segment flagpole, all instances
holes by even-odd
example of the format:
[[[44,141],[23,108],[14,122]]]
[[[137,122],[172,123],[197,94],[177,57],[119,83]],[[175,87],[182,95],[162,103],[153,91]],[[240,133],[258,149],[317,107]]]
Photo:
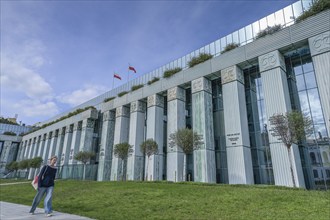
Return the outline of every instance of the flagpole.
[[[114,74],[115,74],[114,72],[112,79],[113,79],[112,82],[112,86],[111,91],[114,87]]]
[[[129,73],[129,68],[130,64],[128,63],[127,73],[128,77],[128,83],[129,81],[130,76]]]

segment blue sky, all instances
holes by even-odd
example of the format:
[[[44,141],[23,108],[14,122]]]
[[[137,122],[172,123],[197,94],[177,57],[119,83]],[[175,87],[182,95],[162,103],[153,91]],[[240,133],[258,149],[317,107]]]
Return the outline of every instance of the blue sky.
[[[128,63],[135,67],[138,73],[130,75],[131,79],[138,77],[239,29],[253,22],[294,2],[290,0],[246,0],[238,1],[234,0],[200,1],[69,1],[5,1],[1,0],[1,7],[1,110],[0,115],[4,117],[13,117],[18,113],[18,121],[28,124],[32,124],[46,120],[56,115],[93,98],[111,89],[113,72],[118,72],[122,77],[123,81],[115,80],[115,87],[126,82]]]

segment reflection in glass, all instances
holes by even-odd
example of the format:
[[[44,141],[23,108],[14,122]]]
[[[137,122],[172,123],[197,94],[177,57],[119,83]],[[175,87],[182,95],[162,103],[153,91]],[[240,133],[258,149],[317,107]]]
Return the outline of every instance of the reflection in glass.
[[[310,72],[306,74],[304,74],[305,78],[306,86],[307,89],[315,88],[316,86],[316,82],[314,74],[314,72]]]
[[[292,5],[293,10],[295,18],[299,17],[302,13],[303,12],[302,9],[302,5],[300,1],[297,2],[293,4]]]
[[[284,13],[285,23],[287,24],[293,22],[294,20],[292,8],[292,6],[290,5],[285,8],[284,9]]]
[[[310,105],[312,115],[313,123],[315,124],[324,123],[323,119],[323,115],[320,102],[319,95],[317,89],[311,89],[306,91],[308,91],[308,97]]]
[[[309,9],[310,8],[312,4],[312,0],[303,0],[302,2],[303,6],[303,10],[305,11]]]
[[[274,22],[278,25],[279,24],[283,26],[285,23],[284,17],[283,10],[280,10],[276,12],[275,13],[276,22]]]
[[[273,14],[275,13],[271,14],[268,16],[267,17],[267,26],[271,27],[275,25],[276,24],[275,19],[275,14]]]
[[[309,108],[307,95],[306,91],[302,91],[297,94],[299,94],[299,98],[301,106],[302,113],[303,112],[309,112]]]
[[[306,89],[304,78],[302,73],[301,75],[296,76],[296,83],[298,91],[301,91]]]
[[[312,71],[313,71],[313,67],[311,58],[309,57],[304,57],[302,60],[302,66],[305,73]]]

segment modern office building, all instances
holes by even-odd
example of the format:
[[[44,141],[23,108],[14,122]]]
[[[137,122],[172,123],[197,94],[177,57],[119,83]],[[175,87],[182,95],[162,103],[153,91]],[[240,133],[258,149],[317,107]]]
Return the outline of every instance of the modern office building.
[[[271,126],[268,119],[275,114],[298,110],[308,114],[313,121],[314,133],[306,137],[306,142],[291,147],[295,182],[298,187],[307,188],[324,188],[330,186],[330,157],[329,142],[330,120],[330,43],[330,9],[299,22],[294,22],[297,17],[310,7],[311,1],[299,1],[288,6],[182,57],[87,102],[71,110],[43,123],[49,125],[24,136],[19,148],[18,160],[42,156],[45,160],[55,153],[59,158],[60,174],[62,178],[73,178],[73,167],[80,165],[73,157],[79,151],[94,151],[98,156],[90,163],[97,168],[97,173],[90,175],[99,181],[113,181],[120,180],[124,174],[128,180],[157,180],[180,181],[192,180],[197,182],[239,184],[271,184],[285,186],[293,186],[288,153],[284,145],[270,134]],[[184,153],[178,146],[170,147],[168,143],[168,136],[181,128],[190,127],[203,138],[203,146],[187,157],[188,176],[183,173]],[[113,145],[126,142],[133,146],[133,153],[129,155],[123,170],[122,161],[113,154]],[[148,162],[140,150],[140,144],[150,137],[158,143],[158,154],[151,156]],[[193,67],[189,67],[188,61],[202,53],[212,54],[212,58]],[[281,25],[281,30],[257,39],[258,32],[274,25]],[[178,67],[183,70],[168,78],[163,78],[163,72]],[[56,120],[72,112],[89,106],[93,107],[61,120]],[[225,52],[226,46],[233,43],[240,44],[237,48]],[[130,90],[133,85],[144,85],[135,91]],[[155,76],[161,79],[148,84]],[[128,92],[119,97],[120,92]],[[108,101],[103,101],[111,97],[116,97]]]

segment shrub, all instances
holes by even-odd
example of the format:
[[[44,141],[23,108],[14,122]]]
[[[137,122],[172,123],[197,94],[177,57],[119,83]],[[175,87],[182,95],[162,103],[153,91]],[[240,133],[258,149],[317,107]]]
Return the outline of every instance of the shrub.
[[[20,124],[11,121],[2,117],[0,117],[0,123],[7,124],[18,125]]]
[[[163,75],[164,78],[168,78],[181,71],[183,69],[179,67],[176,68],[168,70],[165,71]]]
[[[14,136],[18,135],[16,133],[9,131],[7,131],[3,133],[5,135]]]
[[[275,26],[269,27],[269,26],[265,29],[261,31],[257,34],[256,39],[263,37],[267,35],[272,34],[278,31],[282,28],[281,25],[273,25]]]
[[[300,16],[296,18],[295,22],[299,22],[311,16],[313,16],[325,10],[330,9],[330,1],[328,0],[314,0],[314,4],[306,11],[301,14]]]
[[[116,98],[114,97],[110,97],[103,100],[105,101],[102,102],[107,102],[112,100]]]
[[[194,57],[189,61],[188,66],[191,67],[192,67],[198,64],[205,62],[205,61],[210,59],[214,56],[213,55],[204,53],[200,53],[199,56],[195,57]]]
[[[234,49],[240,46],[240,44],[236,43],[229,43],[231,44],[227,44],[227,45],[221,53],[222,54],[229,51]]]
[[[160,80],[159,79],[158,77],[153,77],[153,79],[147,82],[149,83],[146,84],[150,85],[155,82]]]
[[[123,92],[118,93],[118,97],[120,97],[128,93],[127,91],[123,91]]]
[[[131,91],[134,91],[139,89],[145,86],[142,84],[138,85],[135,85],[131,87]]]

